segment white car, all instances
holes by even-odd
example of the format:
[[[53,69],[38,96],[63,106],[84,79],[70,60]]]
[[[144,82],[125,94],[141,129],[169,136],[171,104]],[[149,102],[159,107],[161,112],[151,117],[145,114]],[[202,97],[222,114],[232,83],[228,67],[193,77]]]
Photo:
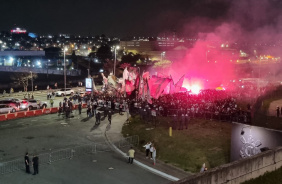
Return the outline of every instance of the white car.
[[[66,91],[63,87],[63,89],[61,89],[58,91],[56,91],[56,96],[60,96],[73,95],[74,94],[74,90],[73,90],[70,88],[66,88]]]
[[[31,99],[23,99],[21,102],[20,109],[27,109],[29,108],[30,110],[34,109],[38,109],[47,108],[47,102],[43,102],[39,100]]]
[[[13,113],[16,112],[16,108],[7,104],[0,104],[0,112],[1,114],[5,114],[9,112]]]

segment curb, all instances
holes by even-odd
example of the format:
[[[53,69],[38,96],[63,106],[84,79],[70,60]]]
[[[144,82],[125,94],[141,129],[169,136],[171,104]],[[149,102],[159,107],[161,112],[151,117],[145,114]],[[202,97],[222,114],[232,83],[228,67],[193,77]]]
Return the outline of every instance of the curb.
[[[178,178],[165,173],[153,168],[146,165],[140,162],[135,159],[134,160],[134,164],[135,164],[144,169],[147,170],[152,173],[160,176],[171,181],[177,181],[181,179]],[[127,158],[127,155],[118,148],[113,144],[112,143],[109,139],[107,135],[107,131],[106,128],[104,133],[106,140],[110,146],[111,145],[114,148],[116,152],[120,153],[123,157]]]

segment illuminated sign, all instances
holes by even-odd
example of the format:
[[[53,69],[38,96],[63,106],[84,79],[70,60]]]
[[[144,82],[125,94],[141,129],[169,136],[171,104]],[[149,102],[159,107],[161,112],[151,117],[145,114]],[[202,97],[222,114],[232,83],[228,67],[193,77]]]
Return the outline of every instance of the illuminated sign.
[[[86,78],[85,81],[85,85],[86,91],[92,91],[92,78]]]
[[[11,33],[22,34],[22,33],[26,33],[27,31],[25,29],[17,28],[12,30],[11,29]]]

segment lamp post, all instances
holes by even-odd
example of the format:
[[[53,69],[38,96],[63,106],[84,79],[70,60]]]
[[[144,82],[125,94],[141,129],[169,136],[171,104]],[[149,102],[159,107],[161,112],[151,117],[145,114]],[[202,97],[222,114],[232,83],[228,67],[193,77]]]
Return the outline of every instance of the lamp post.
[[[114,64],[114,70],[113,71],[115,77],[116,64],[116,62],[117,52],[116,52],[119,48],[119,46],[115,46],[115,48],[114,53],[115,51],[114,55],[115,53]]]
[[[86,69],[88,70],[88,74],[87,78],[91,77],[90,76],[90,69]]]
[[[162,62],[165,56],[165,52],[162,52],[161,55],[161,62]]]
[[[65,57],[65,53],[67,50],[67,48],[64,48],[63,52],[64,50],[64,93],[65,91],[64,95],[66,95],[66,65],[65,61],[66,61]]]
[[[31,79],[32,87],[32,95],[33,93],[33,76],[32,71],[30,71],[31,75]]]

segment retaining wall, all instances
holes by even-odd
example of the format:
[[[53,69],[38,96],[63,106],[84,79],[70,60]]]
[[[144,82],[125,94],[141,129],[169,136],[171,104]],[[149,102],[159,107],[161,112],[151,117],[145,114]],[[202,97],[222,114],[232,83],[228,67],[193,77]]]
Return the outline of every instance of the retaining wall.
[[[256,178],[262,175],[266,172],[270,172],[276,170],[282,166],[282,147],[277,147],[276,149],[263,152],[252,157],[247,158],[217,167],[209,170],[203,173],[199,173],[173,183],[180,184],[239,184],[243,182],[251,179]]]

